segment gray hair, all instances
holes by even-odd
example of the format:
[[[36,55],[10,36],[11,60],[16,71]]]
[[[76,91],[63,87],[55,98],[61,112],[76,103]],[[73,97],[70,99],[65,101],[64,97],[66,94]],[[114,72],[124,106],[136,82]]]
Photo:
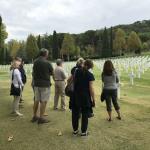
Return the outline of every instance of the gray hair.
[[[63,60],[61,59],[57,59],[56,62],[57,66],[60,66],[63,62]]]
[[[40,54],[38,55],[45,57],[47,54],[48,56],[49,51],[47,49],[43,48],[40,50]]]

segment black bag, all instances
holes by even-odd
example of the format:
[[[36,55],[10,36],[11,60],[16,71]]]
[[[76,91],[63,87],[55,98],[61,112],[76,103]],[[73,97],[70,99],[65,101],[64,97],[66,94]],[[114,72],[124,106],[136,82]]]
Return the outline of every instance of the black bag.
[[[67,84],[65,88],[65,92],[66,96],[71,97],[69,96],[73,95],[74,90],[74,86],[75,76],[77,70],[76,68],[74,74],[72,78]]]
[[[105,98],[105,94],[104,89],[101,94],[100,100],[102,101],[100,102],[104,102],[106,97]]]
[[[66,96],[70,96],[69,97],[73,94],[74,88],[74,84],[73,79],[66,85],[65,90],[65,92]]]

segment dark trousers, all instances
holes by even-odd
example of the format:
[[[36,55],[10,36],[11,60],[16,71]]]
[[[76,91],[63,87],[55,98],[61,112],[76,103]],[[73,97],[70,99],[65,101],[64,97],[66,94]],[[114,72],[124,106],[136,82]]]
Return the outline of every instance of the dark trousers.
[[[119,110],[120,109],[119,105],[117,101],[117,90],[110,90],[106,89],[108,90],[104,89],[105,96],[106,106],[107,107],[107,111],[112,111],[112,104],[110,103],[113,103],[115,110]]]
[[[82,133],[85,133],[87,131],[88,125],[88,116],[89,110],[86,108],[81,109],[83,108],[72,108],[72,126],[74,131],[78,130],[79,124],[80,115],[82,115],[81,124],[81,129]]]

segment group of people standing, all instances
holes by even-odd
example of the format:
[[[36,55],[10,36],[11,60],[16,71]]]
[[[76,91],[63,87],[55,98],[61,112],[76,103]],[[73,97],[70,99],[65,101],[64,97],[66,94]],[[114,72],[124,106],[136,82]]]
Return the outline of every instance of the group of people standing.
[[[72,119],[73,135],[79,135],[79,121],[81,117],[81,136],[88,136],[88,119],[94,116],[93,109],[95,107],[96,97],[95,99],[94,84],[95,78],[92,72],[94,65],[91,59],[84,60],[83,58],[79,58],[77,62],[75,67],[72,68],[70,77],[68,79],[63,67],[63,61],[60,59],[57,60],[55,70],[52,66],[47,59],[48,57],[48,50],[44,49],[41,49],[39,56],[34,62],[33,66],[33,70],[32,77],[33,75],[32,84],[34,95],[33,116],[31,122],[36,122],[39,124],[47,123],[50,121],[45,118],[45,111],[47,103],[50,97],[51,77],[53,78],[55,84],[55,88],[54,105],[53,109],[57,111],[58,107],[59,97],[61,97],[61,110],[64,111],[66,110],[65,89],[67,84],[71,81],[73,82],[73,92],[69,96],[70,100],[69,103],[69,107],[72,113]],[[111,61],[107,60],[104,65],[103,71],[101,76],[103,85],[102,94],[106,102],[107,111],[109,116],[108,121],[112,121],[112,114],[111,116],[112,108],[112,102],[118,115],[117,119],[121,120],[120,109],[117,99],[117,91],[119,80],[117,73]],[[24,85],[21,74],[20,67],[22,63],[20,59],[15,59],[13,64],[11,68],[11,80],[12,78],[11,87],[11,93],[14,97],[13,106],[13,113],[18,114],[16,115],[23,116],[19,111],[19,103]]]

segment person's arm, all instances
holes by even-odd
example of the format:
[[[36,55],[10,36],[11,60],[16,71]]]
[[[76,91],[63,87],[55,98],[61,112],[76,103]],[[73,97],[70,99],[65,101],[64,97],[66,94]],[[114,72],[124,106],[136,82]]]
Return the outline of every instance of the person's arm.
[[[101,77],[102,82],[104,82],[104,74],[102,72]]]
[[[89,87],[90,93],[92,100],[93,104],[95,104],[95,97],[94,86],[94,82],[92,81],[89,82]]]
[[[67,77],[67,76],[64,70],[63,71],[63,68],[61,74],[63,80],[64,78],[64,81]]]
[[[19,85],[24,86],[24,85],[21,78],[21,74],[19,70],[17,69],[15,69],[14,73],[17,78]]]
[[[102,90],[104,86],[104,76],[102,72],[101,76],[102,84]]]
[[[54,74],[54,70],[51,64],[49,62],[49,66],[50,74],[52,77],[55,82]]]
[[[119,83],[119,78],[117,72],[116,75],[116,83]]]

